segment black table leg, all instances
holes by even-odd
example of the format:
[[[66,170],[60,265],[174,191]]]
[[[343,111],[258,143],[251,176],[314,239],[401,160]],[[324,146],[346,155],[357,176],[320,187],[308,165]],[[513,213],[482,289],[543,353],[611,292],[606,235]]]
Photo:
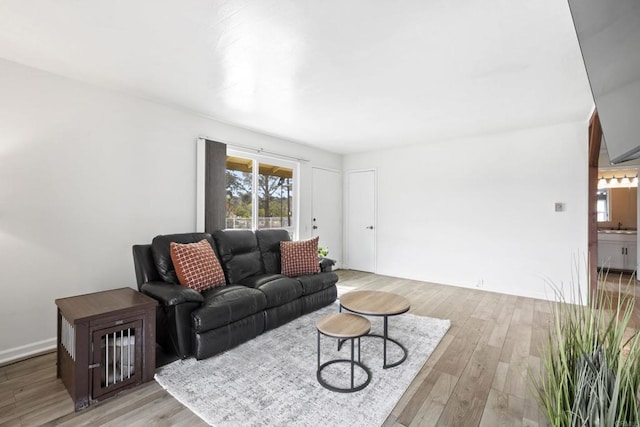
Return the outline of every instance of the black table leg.
[[[355,339],[351,338],[351,389],[355,388],[354,387],[354,370],[355,366],[354,349],[354,340]]]
[[[394,367],[399,365],[405,361],[408,355],[408,351],[405,346],[396,340],[389,337],[388,334],[388,315],[383,315],[383,335],[369,333],[363,336],[366,337],[375,337],[383,339],[383,368],[386,369]],[[400,360],[392,363],[387,363],[387,341],[393,342],[395,344],[403,351],[403,355]],[[345,340],[347,339],[338,339],[338,351],[340,351]],[[340,305],[340,312],[342,312],[342,306]]]
[[[351,359],[342,359],[330,360],[320,365],[320,333],[318,330],[318,337],[317,341],[318,345],[318,367],[316,374],[318,382],[324,387],[332,391],[346,393],[356,392],[365,388],[371,382],[371,372],[368,367],[361,362],[360,347],[360,340],[358,336],[358,361],[355,360],[355,347],[354,338],[351,338]],[[322,377],[321,373],[324,368],[335,363],[349,363],[351,370],[351,388],[339,388],[327,383]],[[362,369],[366,375],[366,380],[361,384],[355,387],[355,366],[357,365]]]
[[[388,316],[384,316],[383,337],[383,367],[385,367],[386,369],[387,363],[387,350],[388,328]]]

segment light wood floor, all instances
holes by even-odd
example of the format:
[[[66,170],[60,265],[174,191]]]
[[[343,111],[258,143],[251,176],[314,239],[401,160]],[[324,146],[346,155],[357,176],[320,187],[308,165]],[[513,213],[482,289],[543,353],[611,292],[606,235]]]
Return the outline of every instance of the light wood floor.
[[[527,369],[539,366],[538,349],[547,332],[551,306],[545,301],[382,276],[352,271],[340,271],[340,290],[365,289],[390,291],[406,296],[411,302],[411,313],[451,320],[451,328],[403,396],[386,421],[384,426],[541,426],[546,425],[528,388]],[[51,353],[0,368],[0,425],[148,425],[205,425],[202,421],[169,395],[154,381],[78,413],[74,413],[72,402],[60,380],[56,379],[55,353]]]

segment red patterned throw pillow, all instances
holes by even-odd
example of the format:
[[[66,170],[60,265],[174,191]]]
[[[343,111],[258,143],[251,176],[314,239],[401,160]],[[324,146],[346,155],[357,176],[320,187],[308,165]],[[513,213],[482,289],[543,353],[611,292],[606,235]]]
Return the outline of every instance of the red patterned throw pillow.
[[[204,239],[196,243],[186,244],[181,244],[173,242],[170,243],[170,252],[172,261],[179,281],[181,285],[186,286],[200,292],[211,287],[226,285],[223,271],[219,262],[209,242]]]
[[[299,241],[280,241],[281,259],[281,270],[282,274],[291,277],[320,272],[317,252],[319,237],[315,237],[311,239]]]

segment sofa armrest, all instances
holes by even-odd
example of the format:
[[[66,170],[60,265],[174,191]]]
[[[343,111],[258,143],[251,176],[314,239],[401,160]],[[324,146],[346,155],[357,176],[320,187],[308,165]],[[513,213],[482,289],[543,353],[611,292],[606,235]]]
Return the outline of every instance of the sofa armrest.
[[[335,265],[336,261],[332,259],[324,257],[321,257],[320,262],[319,260],[321,272],[331,272],[332,270],[333,265]]]
[[[159,281],[157,282],[150,282],[144,283],[141,287],[141,292],[155,299],[165,306],[171,306],[189,302],[203,303],[204,299],[203,296],[198,292],[193,289],[179,285]]]

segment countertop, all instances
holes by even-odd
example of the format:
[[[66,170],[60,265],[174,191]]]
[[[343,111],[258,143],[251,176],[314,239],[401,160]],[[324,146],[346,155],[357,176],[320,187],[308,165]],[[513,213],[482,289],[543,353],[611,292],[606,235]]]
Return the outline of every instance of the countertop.
[[[620,229],[622,230],[614,229],[599,229],[598,231],[599,235],[600,233],[605,234],[613,234],[632,235],[637,235],[637,230],[628,230]]]

